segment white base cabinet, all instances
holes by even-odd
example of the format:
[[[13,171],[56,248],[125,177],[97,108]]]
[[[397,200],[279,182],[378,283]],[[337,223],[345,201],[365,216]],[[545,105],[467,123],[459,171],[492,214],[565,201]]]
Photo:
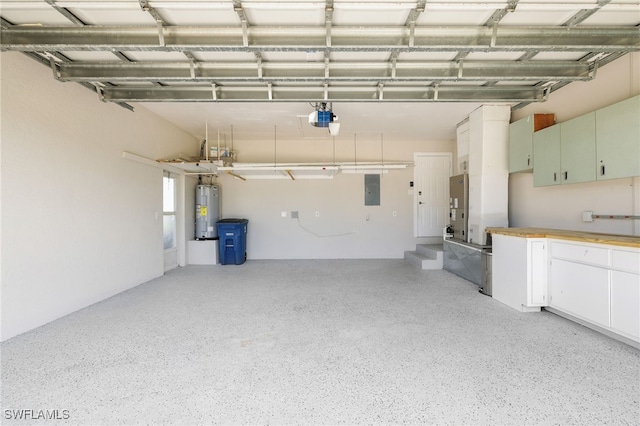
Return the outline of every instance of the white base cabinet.
[[[606,245],[550,240],[549,291],[550,295],[549,306],[607,330],[640,343],[640,250]]]
[[[569,314],[601,326],[609,326],[609,302],[608,271],[605,269],[563,260],[553,259],[550,265],[550,286],[551,292],[549,306],[563,311]]]
[[[547,270],[546,239],[524,238],[496,234],[492,236],[492,297],[501,302],[522,312],[531,312],[540,311],[540,307],[547,306]]]
[[[610,335],[617,337],[633,346],[640,347],[640,248],[550,238],[534,238],[509,235],[493,234],[493,255],[492,276],[493,298],[522,312],[540,311],[540,307],[548,307],[555,312]]]
[[[640,339],[640,275],[618,271],[612,271],[611,278],[611,328],[622,334],[631,338]]]

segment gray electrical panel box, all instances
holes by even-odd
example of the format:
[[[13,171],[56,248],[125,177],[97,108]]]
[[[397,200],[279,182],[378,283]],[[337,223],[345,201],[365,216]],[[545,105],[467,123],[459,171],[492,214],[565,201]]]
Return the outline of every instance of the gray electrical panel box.
[[[365,206],[380,206],[380,175],[376,174],[364,174],[365,180]]]
[[[195,240],[217,239],[217,231],[217,223],[220,219],[220,189],[219,185],[197,185],[196,190],[196,195],[195,199],[196,207]]]

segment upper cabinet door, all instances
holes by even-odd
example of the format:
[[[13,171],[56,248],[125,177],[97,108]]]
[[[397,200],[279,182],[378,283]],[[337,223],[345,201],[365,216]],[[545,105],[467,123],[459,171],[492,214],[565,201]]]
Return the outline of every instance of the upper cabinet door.
[[[561,182],[560,171],[561,161],[560,154],[561,150],[560,145],[560,125],[555,125],[539,131],[533,135],[533,153],[536,159],[536,165],[534,169],[534,187],[544,186],[559,185]]]
[[[548,127],[555,123],[555,114],[533,114],[510,124],[509,129],[509,173],[520,172],[531,172],[534,167],[533,142],[533,136],[535,132]]]
[[[561,136],[561,175],[562,183],[573,183],[595,181],[596,179],[595,171],[593,167],[596,161],[596,144],[595,121],[595,113],[593,112],[578,117],[560,124]]]
[[[602,180],[636,176],[640,176],[640,96],[634,97],[596,111],[597,169],[597,179]]]
[[[532,138],[533,136],[533,116],[529,116],[510,124],[509,129],[509,173],[529,171],[533,168]]]

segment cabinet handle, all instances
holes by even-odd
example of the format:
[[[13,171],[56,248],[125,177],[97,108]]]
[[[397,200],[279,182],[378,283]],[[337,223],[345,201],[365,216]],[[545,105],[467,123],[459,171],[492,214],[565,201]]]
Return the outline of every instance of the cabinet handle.
[[[557,173],[554,172],[553,174],[553,178],[554,182],[557,181]]]
[[[530,157],[528,157],[527,160],[527,166],[530,166]]]
[[[568,173],[566,170],[564,173],[564,180],[567,180],[568,178]]]
[[[601,175],[604,176],[605,174],[605,165],[602,165],[601,168]]]

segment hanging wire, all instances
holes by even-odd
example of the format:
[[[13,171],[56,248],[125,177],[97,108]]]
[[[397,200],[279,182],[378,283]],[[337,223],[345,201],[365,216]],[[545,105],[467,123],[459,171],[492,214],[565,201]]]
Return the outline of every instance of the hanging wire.
[[[384,178],[384,145],[383,136],[382,132],[380,136],[381,152],[381,163],[383,168],[381,171],[381,177]]]
[[[336,163],[335,146],[335,136],[332,136],[333,142],[333,164],[335,167]]]
[[[357,170],[357,146],[356,135],[354,132],[354,165],[356,168]]]

